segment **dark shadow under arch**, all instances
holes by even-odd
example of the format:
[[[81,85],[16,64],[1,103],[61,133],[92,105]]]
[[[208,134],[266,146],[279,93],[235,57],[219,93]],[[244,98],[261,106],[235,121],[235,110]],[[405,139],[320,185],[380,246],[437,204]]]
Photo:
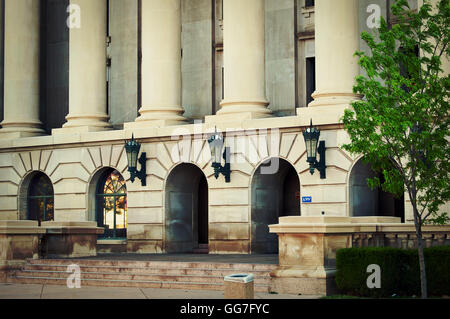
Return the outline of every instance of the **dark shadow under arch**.
[[[276,234],[269,233],[268,225],[278,223],[278,218],[282,216],[300,216],[300,202],[299,198],[300,192],[300,183],[298,175],[295,169],[290,163],[283,159],[275,158],[268,160],[259,166],[254,175],[252,181],[251,195],[251,253],[278,253],[278,238]],[[265,169],[270,162],[274,165],[278,165],[278,169]]]
[[[165,251],[168,253],[191,253],[201,245],[208,245],[208,234],[208,187],[207,180],[202,170],[193,164],[183,163],[174,168],[168,176],[165,189]]]
[[[404,196],[397,197],[390,193],[385,192],[380,188],[372,190],[367,183],[367,179],[377,177],[383,182],[383,175],[371,169],[370,164],[365,164],[361,158],[354,166],[350,174],[349,183],[349,215],[354,217],[361,216],[387,216],[400,217],[402,222],[404,222]]]

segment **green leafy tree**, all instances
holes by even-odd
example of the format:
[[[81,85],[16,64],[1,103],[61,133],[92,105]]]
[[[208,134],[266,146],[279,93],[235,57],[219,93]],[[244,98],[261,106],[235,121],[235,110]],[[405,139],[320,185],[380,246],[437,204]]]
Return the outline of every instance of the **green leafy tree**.
[[[351,140],[344,148],[354,154],[363,154],[366,161],[371,164],[372,168],[382,173],[384,179],[374,178],[367,181],[372,188],[380,187],[385,191],[399,195],[407,192],[412,205],[417,238],[420,269],[422,298],[427,298],[427,288],[422,233],[422,226],[427,223],[443,224],[448,221],[448,213],[439,211],[443,204],[450,200],[449,173],[449,94],[450,78],[442,69],[443,62],[449,60],[449,29],[450,9],[449,0],[440,0],[434,8],[427,0],[416,12],[412,12],[406,0],[396,0],[391,9],[398,22],[390,27],[383,18],[379,28],[374,35],[364,31],[362,38],[368,45],[369,53],[357,52],[359,63],[366,74],[357,77],[353,93],[361,94],[363,98],[352,103],[352,110],[346,110],[342,120]]]

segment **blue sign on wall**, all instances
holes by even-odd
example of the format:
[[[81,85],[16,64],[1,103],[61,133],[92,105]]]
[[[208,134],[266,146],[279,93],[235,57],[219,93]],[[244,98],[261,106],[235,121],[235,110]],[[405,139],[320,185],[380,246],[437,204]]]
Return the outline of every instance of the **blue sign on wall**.
[[[304,196],[306,197],[302,197],[302,202],[305,203],[311,203],[312,201],[312,196]]]

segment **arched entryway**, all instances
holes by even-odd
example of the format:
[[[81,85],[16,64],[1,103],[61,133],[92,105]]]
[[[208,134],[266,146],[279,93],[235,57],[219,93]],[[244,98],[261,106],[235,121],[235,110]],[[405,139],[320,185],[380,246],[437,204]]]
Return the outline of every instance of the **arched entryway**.
[[[366,179],[378,177],[382,183],[384,179],[382,174],[372,170],[370,164],[366,164],[361,158],[354,166],[351,172],[349,182],[349,212],[350,216],[389,216],[400,217],[402,222],[404,222],[404,195],[397,197],[390,193],[385,192],[380,188],[371,190]]]
[[[165,203],[165,251],[169,253],[194,252],[200,247],[207,247],[208,241],[208,186],[206,178],[203,172],[196,166],[192,164],[184,163],[174,168],[167,179],[165,191],[166,196]]]
[[[269,233],[268,225],[277,224],[280,216],[300,216],[300,184],[298,175],[295,169],[290,163],[283,159],[273,158],[260,165],[253,176],[251,190],[251,253],[278,253],[278,238],[276,234]],[[270,165],[278,165],[278,169],[264,169]]]
[[[95,219],[97,222],[98,227],[102,227],[105,229],[104,234],[98,237],[111,239],[120,238],[127,238],[127,194],[126,183],[122,175],[116,170],[112,168],[105,168],[96,174],[96,178],[92,181],[95,183],[95,194],[91,194],[95,197]]]

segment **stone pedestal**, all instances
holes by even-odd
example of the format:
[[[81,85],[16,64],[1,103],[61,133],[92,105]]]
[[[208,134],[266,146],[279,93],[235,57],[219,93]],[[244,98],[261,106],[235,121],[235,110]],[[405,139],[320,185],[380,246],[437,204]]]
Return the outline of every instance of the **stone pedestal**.
[[[279,234],[279,267],[271,273],[272,279],[271,290],[280,293],[301,294],[303,295],[318,294],[325,295],[336,292],[334,280],[336,269],[336,251],[341,248],[348,248],[352,246],[352,232],[353,228],[349,217],[281,217],[278,225],[270,225],[270,232]]]
[[[39,256],[39,238],[46,231],[38,227],[38,221],[14,220],[6,220],[4,221],[0,221],[0,282],[5,282],[6,278],[6,272],[21,266],[25,260],[30,258],[37,259]]]
[[[96,222],[42,222],[42,227],[46,233],[43,240],[44,252],[45,257],[56,258],[64,258],[96,256],[97,254],[97,236],[103,233],[104,229],[97,227]]]

